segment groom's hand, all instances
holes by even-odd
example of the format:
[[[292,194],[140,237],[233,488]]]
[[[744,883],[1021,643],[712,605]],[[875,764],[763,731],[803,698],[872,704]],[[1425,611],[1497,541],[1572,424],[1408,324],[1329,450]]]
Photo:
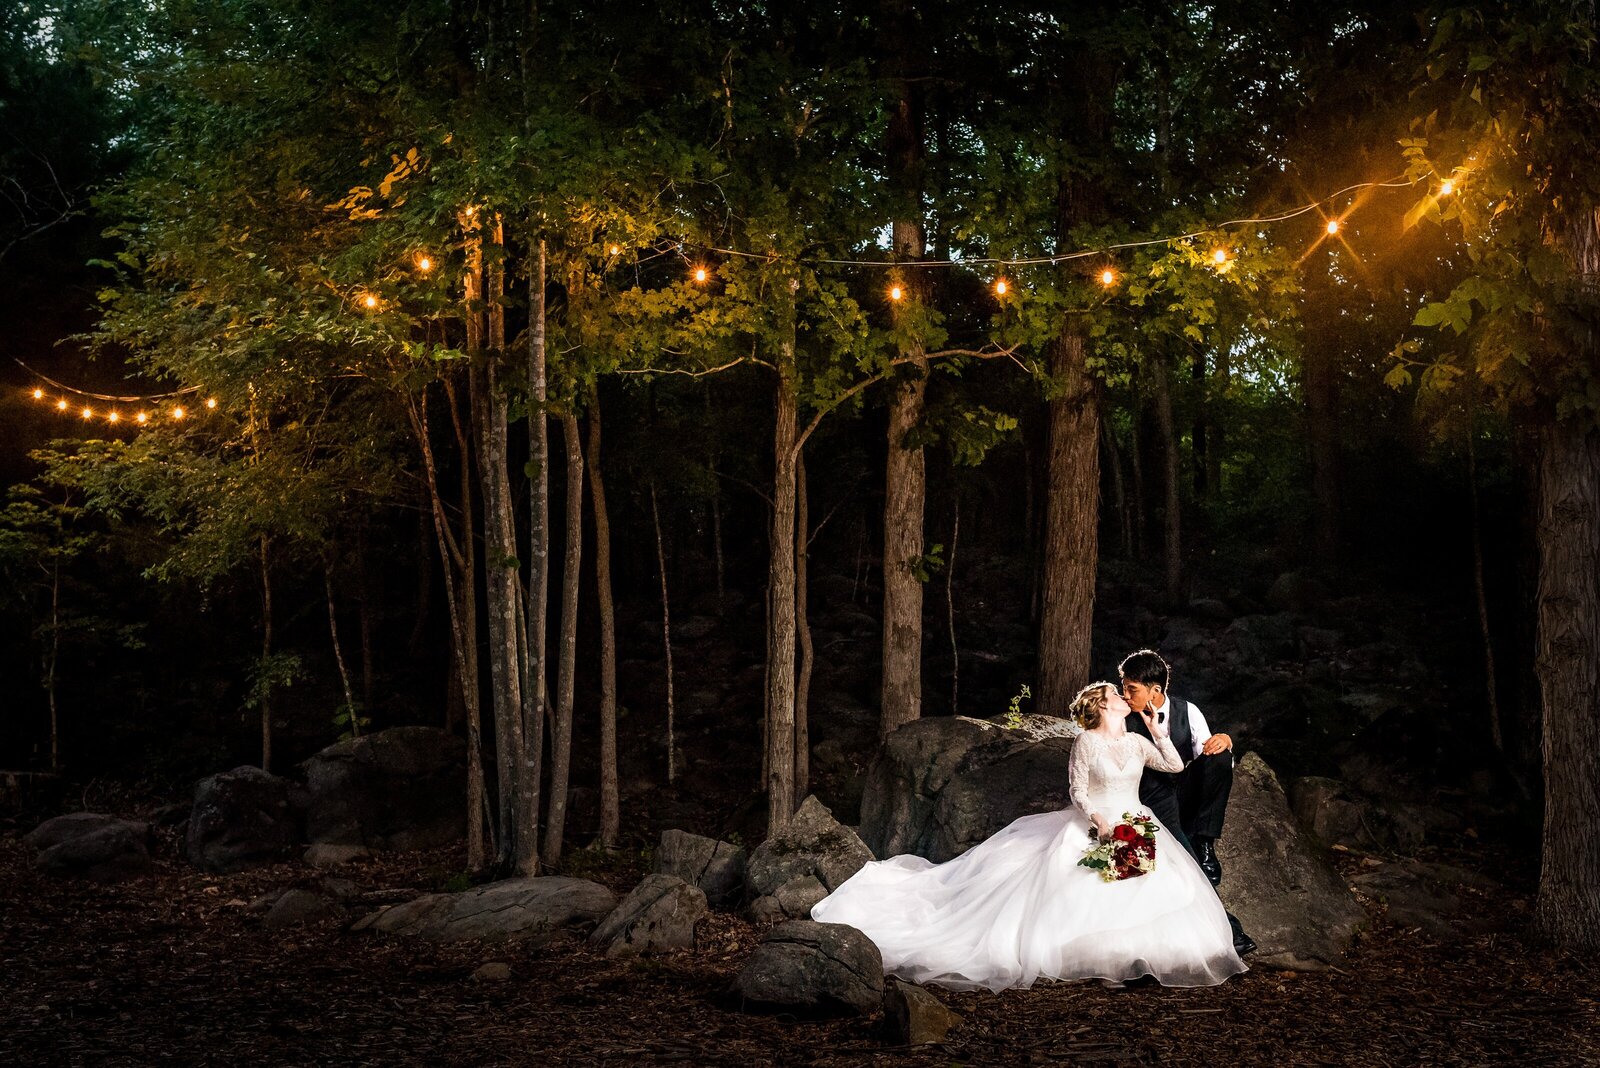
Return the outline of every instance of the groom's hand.
[[[1205,755],[1214,755],[1226,751],[1231,751],[1233,747],[1231,737],[1224,733],[1217,733],[1210,736],[1203,746],[1201,751]]]

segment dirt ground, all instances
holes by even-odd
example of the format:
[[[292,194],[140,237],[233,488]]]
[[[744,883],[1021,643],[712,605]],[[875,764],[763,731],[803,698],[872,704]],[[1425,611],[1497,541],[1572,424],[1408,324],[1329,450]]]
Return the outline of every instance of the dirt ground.
[[[1445,945],[1388,924],[1375,903],[1373,927],[1338,969],[1314,975],[1256,969],[1216,989],[1105,991],[1095,984],[1040,983],[1033,990],[939,995],[967,1020],[943,1045],[911,1049],[888,1046],[880,1018],[817,1021],[741,1012],[725,992],[762,930],[727,914],[702,920],[698,950],[643,961],[609,962],[572,936],[545,943],[436,945],[346,932],[350,916],[279,932],[266,931],[248,905],[266,893],[317,885],[325,875],[296,862],[212,877],[175,861],[168,841],[152,874],[112,886],[44,878],[33,871],[30,853],[13,832],[0,840],[0,1065],[242,1064],[593,1065],[1026,1065],[1107,1062],[1159,1065],[1485,1065],[1600,1064],[1600,966],[1535,948],[1521,932],[1530,901],[1516,890],[1478,904],[1503,918],[1500,931]],[[439,889],[462,862],[453,850],[361,861],[339,872],[374,904],[403,889]],[[583,873],[625,891],[640,874],[636,857]],[[510,980],[479,983],[468,978],[486,960],[510,963]]]

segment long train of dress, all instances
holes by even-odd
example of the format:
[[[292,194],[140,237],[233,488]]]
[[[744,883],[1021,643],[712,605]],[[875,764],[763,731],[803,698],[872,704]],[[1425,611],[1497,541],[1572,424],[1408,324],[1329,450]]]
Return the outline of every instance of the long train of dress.
[[[1248,969],[1233,948],[1232,933],[1223,906],[1197,863],[1163,827],[1156,832],[1157,857],[1154,871],[1110,884],[1077,862],[1090,843],[1088,813],[1098,811],[1114,822],[1126,812],[1138,812],[1137,782],[1146,764],[1163,768],[1178,759],[1166,737],[1154,744],[1136,733],[1109,740],[1087,731],[1075,742],[1071,764],[1073,807],[1021,817],[963,854],[939,865],[911,854],[870,862],[811,909],[813,920],[850,925],[866,933],[882,952],[885,974],[953,989],[1002,989],[1031,986],[1037,978],[1129,980],[1149,974],[1167,986],[1212,986]]]

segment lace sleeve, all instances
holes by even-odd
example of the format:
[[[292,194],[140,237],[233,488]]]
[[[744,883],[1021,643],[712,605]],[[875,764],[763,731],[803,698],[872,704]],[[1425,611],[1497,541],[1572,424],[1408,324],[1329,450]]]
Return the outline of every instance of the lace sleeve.
[[[1093,817],[1088,805],[1091,756],[1089,752],[1088,734],[1080,734],[1074,742],[1069,759],[1069,795],[1074,805],[1087,817]]]
[[[1175,773],[1184,770],[1183,761],[1173,744],[1169,735],[1163,734],[1154,743],[1140,735],[1145,765],[1156,770]]]

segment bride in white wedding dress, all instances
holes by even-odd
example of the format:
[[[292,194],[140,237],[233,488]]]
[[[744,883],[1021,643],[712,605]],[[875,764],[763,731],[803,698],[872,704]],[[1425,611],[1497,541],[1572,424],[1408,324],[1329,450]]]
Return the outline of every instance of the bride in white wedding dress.
[[[1174,772],[1183,766],[1163,724],[1143,712],[1156,743],[1125,728],[1129,707],[1111,683],[1086,686],[1074,700],[1071,711],[1086,728],[1074,744],[1070,761],[1070,808],[1022,817],[963,854],[939,865],[910,853],[870,862],[811,909],[812,920],[849,925],[862,931],[881,949],[884,972],[918,983],[961,990],[1029,988],[1037,978],[1131,980],[1147,975],[1168,986],[1212,986],[1248,969],[1235,950],[1224,907],[1196,861],[1163,827],[1156,832],[1156,864],[1146,875],[1105,883],[1096,870],[1077,864],[1090,842],[1091,823],[1105,835],[1125,814],[1141,812],[1137,790],[1145,766]]]

